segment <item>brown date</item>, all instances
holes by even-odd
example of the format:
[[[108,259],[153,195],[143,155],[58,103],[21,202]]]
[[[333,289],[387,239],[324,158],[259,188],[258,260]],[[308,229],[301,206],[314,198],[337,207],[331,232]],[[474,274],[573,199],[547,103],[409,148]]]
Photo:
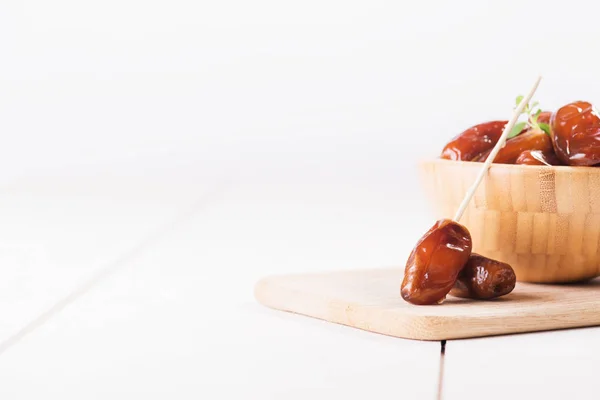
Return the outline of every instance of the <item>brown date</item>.
[[[512,267],[508,264],[504,263],[473,253],[459,275],[455,285],[450,292],[450,294],[457,297],[477,299],[490,299],[502,296],[508,294],[514,289],[516,282],[516,276]]]
[[[537,119],[537,122],[540,123],[544,123],[549,124],[552,113],[553,112],[547,111],[543,111],[545,112],[541,112]]]
[[[406,264],[405,273],[401,288],[401,295],[403,299],[412,304],[425,305],[441,303],[454,285],[458,275],[468,260],[472,249],[472,242],[470,234],[467,228],[458,223],[448,219],[441,219],[436,222],[433,227],[428,230],[418,242],[412,251]]]
[[[515,163],[525,165],[545,165],[545,166],[562,165],[553,151],[529,150],[525,150],[520,154]]]
[[[444,148],[441,155],[442,159],[470,161],[482,153],[493,148],[498,141],[502,133],[504,128],[508,121],[492,121],[472,126],[452,139]]]
[[[542,130],[534,130],[532,129],[518,135],[508,140],[504,146],[500,150],[497,154],[493,162],[501,164],[514,164],[521,153],[526,150],[538,150],[546,152],[553,151],[552,145],[552,141],[548,135]],[[491,151],[491,149],[483,154],[474,161],[485,161]]]
[[[576,166],[588,166],[600,163],[600,117],[596,109],[591,103],[583,101],[576,101],[562,107],[552,114],[550,124],[553,136],[554,149],[559,159],[566,164]]]

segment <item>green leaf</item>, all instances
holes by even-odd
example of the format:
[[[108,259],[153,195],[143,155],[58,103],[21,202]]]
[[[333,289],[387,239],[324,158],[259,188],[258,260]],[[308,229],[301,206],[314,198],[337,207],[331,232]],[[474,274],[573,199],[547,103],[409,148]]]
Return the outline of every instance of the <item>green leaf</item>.
[[[540,104],[539,103],[537,100],[536,102],[535,102],[531,105],[531,109],[533,109]],[[541,109],[540,111],[539,109],[537,113],[541,113]]]
[[[531,115],[530,120],[531,124],[533,125],[537,125],[537,122],[538,118],[542,111],[540,110],[542,109],[538,109],[538,111]]]
[[[516,106],[518,107],[521,102],[522,101],[524,97],[523,95],[519,95],[518,97],[517,95],[516,102]]]
[[[550,124],[543,123],[539,123],[538,125],[543,131],[549,135],[551,135],[551,129],[549,125]]]
[[[507,139],[513,138],[514,137],[518,135],[525,127],[527,123],[525,122],[520,122],[516,124],[515,124],[510,132],[507,137]]]

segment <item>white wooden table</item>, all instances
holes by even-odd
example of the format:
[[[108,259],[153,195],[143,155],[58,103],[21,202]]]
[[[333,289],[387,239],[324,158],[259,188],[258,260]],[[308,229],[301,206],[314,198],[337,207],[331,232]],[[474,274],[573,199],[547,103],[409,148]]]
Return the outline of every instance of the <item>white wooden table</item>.
[[[430,224],[419,198],[409,199],[401,189],[378,184],[311,182],[254,184],[237,181],[228,183],[183,172],[175,178],[166,176],[147,179],[108,176],[47,178],[20,182],[0,189],[0,375],[0,399],[60,398],[65,399],[215,399],[219,398],[262,399],[439,399],[504,399],[529,393],[537,398],[595,398],[595,366],[600,360],[599,329],[586,329],[447,342],[443,359],[440,342],[419,342],[386,337],[264,308],[252,299],[253,283],[262,276],[273,273],[378,267],[402,264],[418,233]]]

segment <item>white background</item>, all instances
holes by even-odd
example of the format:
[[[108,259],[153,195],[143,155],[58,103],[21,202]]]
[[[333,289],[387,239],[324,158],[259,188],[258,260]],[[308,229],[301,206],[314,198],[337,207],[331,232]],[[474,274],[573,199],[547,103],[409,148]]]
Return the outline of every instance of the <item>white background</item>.
[[[438,155],[447,140],[477,122],[510,118],[515,96],[526,92],[540,73],[544,78],[536,96],[546,110],[576,100],[600,101],[599,8],[596,1],[330,1],[129,1],[2,1],[0,5],[0,139],[0,397],[5,398],[204,398],[214,389],[224,398],[398,398],[398,387],[407,398],[434,398],[439,370],[439,344],[387,338],[260,309],[252,299],[252,284],[263,275],[281,272],[401,265],[419,234],[430,225],[414,169],[417,160]],[[597,329],[448,343],[447,398],[478,395],[509,367],[516,386],[502,384],[507,393],[539,391],[546,374],[555,376],[542,397],[560,396],[576,387],[582,399],[595,378],[589,343],[596,343]],[[96,281],[97,271],[117,271]],[[81,285],[91,281],[97,284],[78,293]],[[547,372],[528,379],[537,368]],[[504,391],[487,394],[507,398]]]
[[[579,98],[594,101],[600,96],[597,16],[598,7],[594,1],[571,2],[535,1],[302,1],[102,1],[7,1],[0,6],[0,129],[4,143],[0,148],[0,173],[5,176],[59,168],[94,168],[104,165],[127,167],[198,163],[197,168],[226,171],[253,179],[300,179],[304,176],[376,180],[399,186],[412,175],[403,173],[419,158],[436,155],[449,137],[476,123],[491,119],[508,119],[515,96],[526,91],[540,72],[545,77],[536,99],[549,109]]]

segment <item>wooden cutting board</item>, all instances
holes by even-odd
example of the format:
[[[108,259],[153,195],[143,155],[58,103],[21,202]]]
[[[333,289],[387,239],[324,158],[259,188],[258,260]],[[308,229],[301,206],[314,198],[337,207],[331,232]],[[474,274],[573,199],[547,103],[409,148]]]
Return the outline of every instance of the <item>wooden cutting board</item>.
[[[600,325],[600,278],[585,284],[550,285],[519,283],[510,295],[490,301],[476,301],[448,296],[443,305],[427,306],[415,306],[402,301],[399,291],[403,271],[399,269],[368,269],[312,274],[274,276],[263,279],[256,284],[255,295],[258,301],[268,307],[304,315],[377,333],[404,338],[424,340],[439,340],[477,337]]]

